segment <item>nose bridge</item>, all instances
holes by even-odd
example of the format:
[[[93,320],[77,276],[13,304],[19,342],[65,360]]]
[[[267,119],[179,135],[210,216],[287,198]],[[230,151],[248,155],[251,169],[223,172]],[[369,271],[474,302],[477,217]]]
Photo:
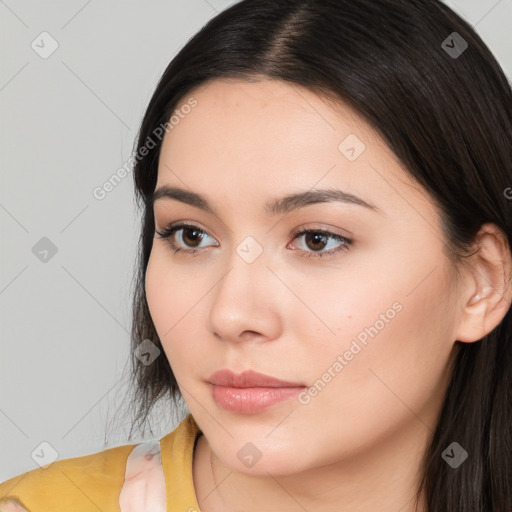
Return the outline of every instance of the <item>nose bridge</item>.
[[[276,297],[272,290],[272,273],[267,266],[268,259],[263,246],[252,236],[246,236],[226,259],[226,270],[214,290],[210,307],[209,322],[211,331],[216,333],[223,338],[237,339],[245,331],[254,331],[266,337],[275,337],[279,324],[279,313],[275,301]]]
[[[266,279],[265,274],[270,272],[266,266],[267,260],[263,246],[252,236],[246,236],[232,251],[226,258],[226,273],[219,283],[215,295],[216,302],[226,300],[226,306],[235,306],[238,301],[240,306],[247,305],[249,306],[258,299],[259,291],[262,289],[257,286],[258,283],[264,286]]]

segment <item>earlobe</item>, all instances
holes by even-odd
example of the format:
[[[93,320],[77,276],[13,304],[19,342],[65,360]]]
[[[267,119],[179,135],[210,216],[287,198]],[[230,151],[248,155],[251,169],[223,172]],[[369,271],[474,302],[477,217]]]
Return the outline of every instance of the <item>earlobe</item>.
[[[505,234],[495,224],[487,223],[482,226],[475,239],[476,252],[472,254],[465,267],[465,271],[469,273],[462,303],[463,311],[456,335],[456,340],[468,343],[478,341],[498,326],[510,308],[512,300],[512,254]]]

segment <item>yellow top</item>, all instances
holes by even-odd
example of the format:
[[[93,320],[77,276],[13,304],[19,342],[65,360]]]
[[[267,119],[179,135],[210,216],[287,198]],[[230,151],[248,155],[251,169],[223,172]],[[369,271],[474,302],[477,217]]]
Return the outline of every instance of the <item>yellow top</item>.
[[[120,506],[120,494],[126,490],[128,480],[127,461],[133,457],[135,447],[143,447],[143,444],[131,444],[108,449],[94,454],[56,461],[45,467],[34,469],[10,479],[0,484],[0,511],[23,511],[22,506],[30,512],[77,512],[100,511],[105,512],[131,510],[132,506]],[[166,508],[153,507],[145,501],[145,493],[148,487],[147,481],[130,477],[130,483],[135,482],[131,489],[144,496],[140,502],[149,505],[148,510],[163,510],[167,512],[201,512],[197,503],[193,482],[192,467],[194,449],[201,432],[190,412],[173,431],[161,438],[159,448],[155,448],[155,443],[145,445],[154,447],[152,454],[139,457],[143,464],[157,466],[164,471],[165,483]],[[148,471],[144,469],[134,476],[154,474],[158,471]],[[130,497],[124,502],[133,504],[132,493],[126,493]],[[17,499],[21,505],[15,506],[11,498]],[[158,462],[148,463],[152,458]]]

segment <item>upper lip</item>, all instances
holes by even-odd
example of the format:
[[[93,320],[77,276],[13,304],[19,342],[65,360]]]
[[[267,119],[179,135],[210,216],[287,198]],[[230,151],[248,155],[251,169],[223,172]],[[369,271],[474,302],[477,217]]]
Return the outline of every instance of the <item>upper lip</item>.
[[[238,374],[228,369],[223,369],[213,373],[208,379],[209,383],[220,386],[225,386],[241,388],[258,387],[304,387],[304,384],[300,383],[283,381],[274,377],[256,372],[252,370],[248,370]]]

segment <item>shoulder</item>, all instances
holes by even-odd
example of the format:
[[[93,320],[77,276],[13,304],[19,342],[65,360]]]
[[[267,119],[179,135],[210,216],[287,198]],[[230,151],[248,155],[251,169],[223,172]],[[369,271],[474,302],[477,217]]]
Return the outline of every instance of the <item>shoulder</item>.
[[[192,476],[193,449],[201,431],[190,413],[174,430],[157,441],[151,441],[112,448],[90,455],[56,461],[47,466],[26,472],[0,484],[0,512],[51,512],[118,510],[121,504],[124,512],[140,512],[150,503],[153,511],[166,509],[166,498],[171,501],[180,500],[187,511],[191,503],[199,510],[195,497]]]
[[[30,512],[37,510],[51,510],[55,512],[72,508],[76,510],[115,510],[118,506],[118,497],[124,481],[127,457],[136,445],[132,444],[111,448],[89,455],[60,460],[47,466],[31,470],[14,477],[0,484],[0,510],[11,510],[7,505],[10,499],[16,499]]]

